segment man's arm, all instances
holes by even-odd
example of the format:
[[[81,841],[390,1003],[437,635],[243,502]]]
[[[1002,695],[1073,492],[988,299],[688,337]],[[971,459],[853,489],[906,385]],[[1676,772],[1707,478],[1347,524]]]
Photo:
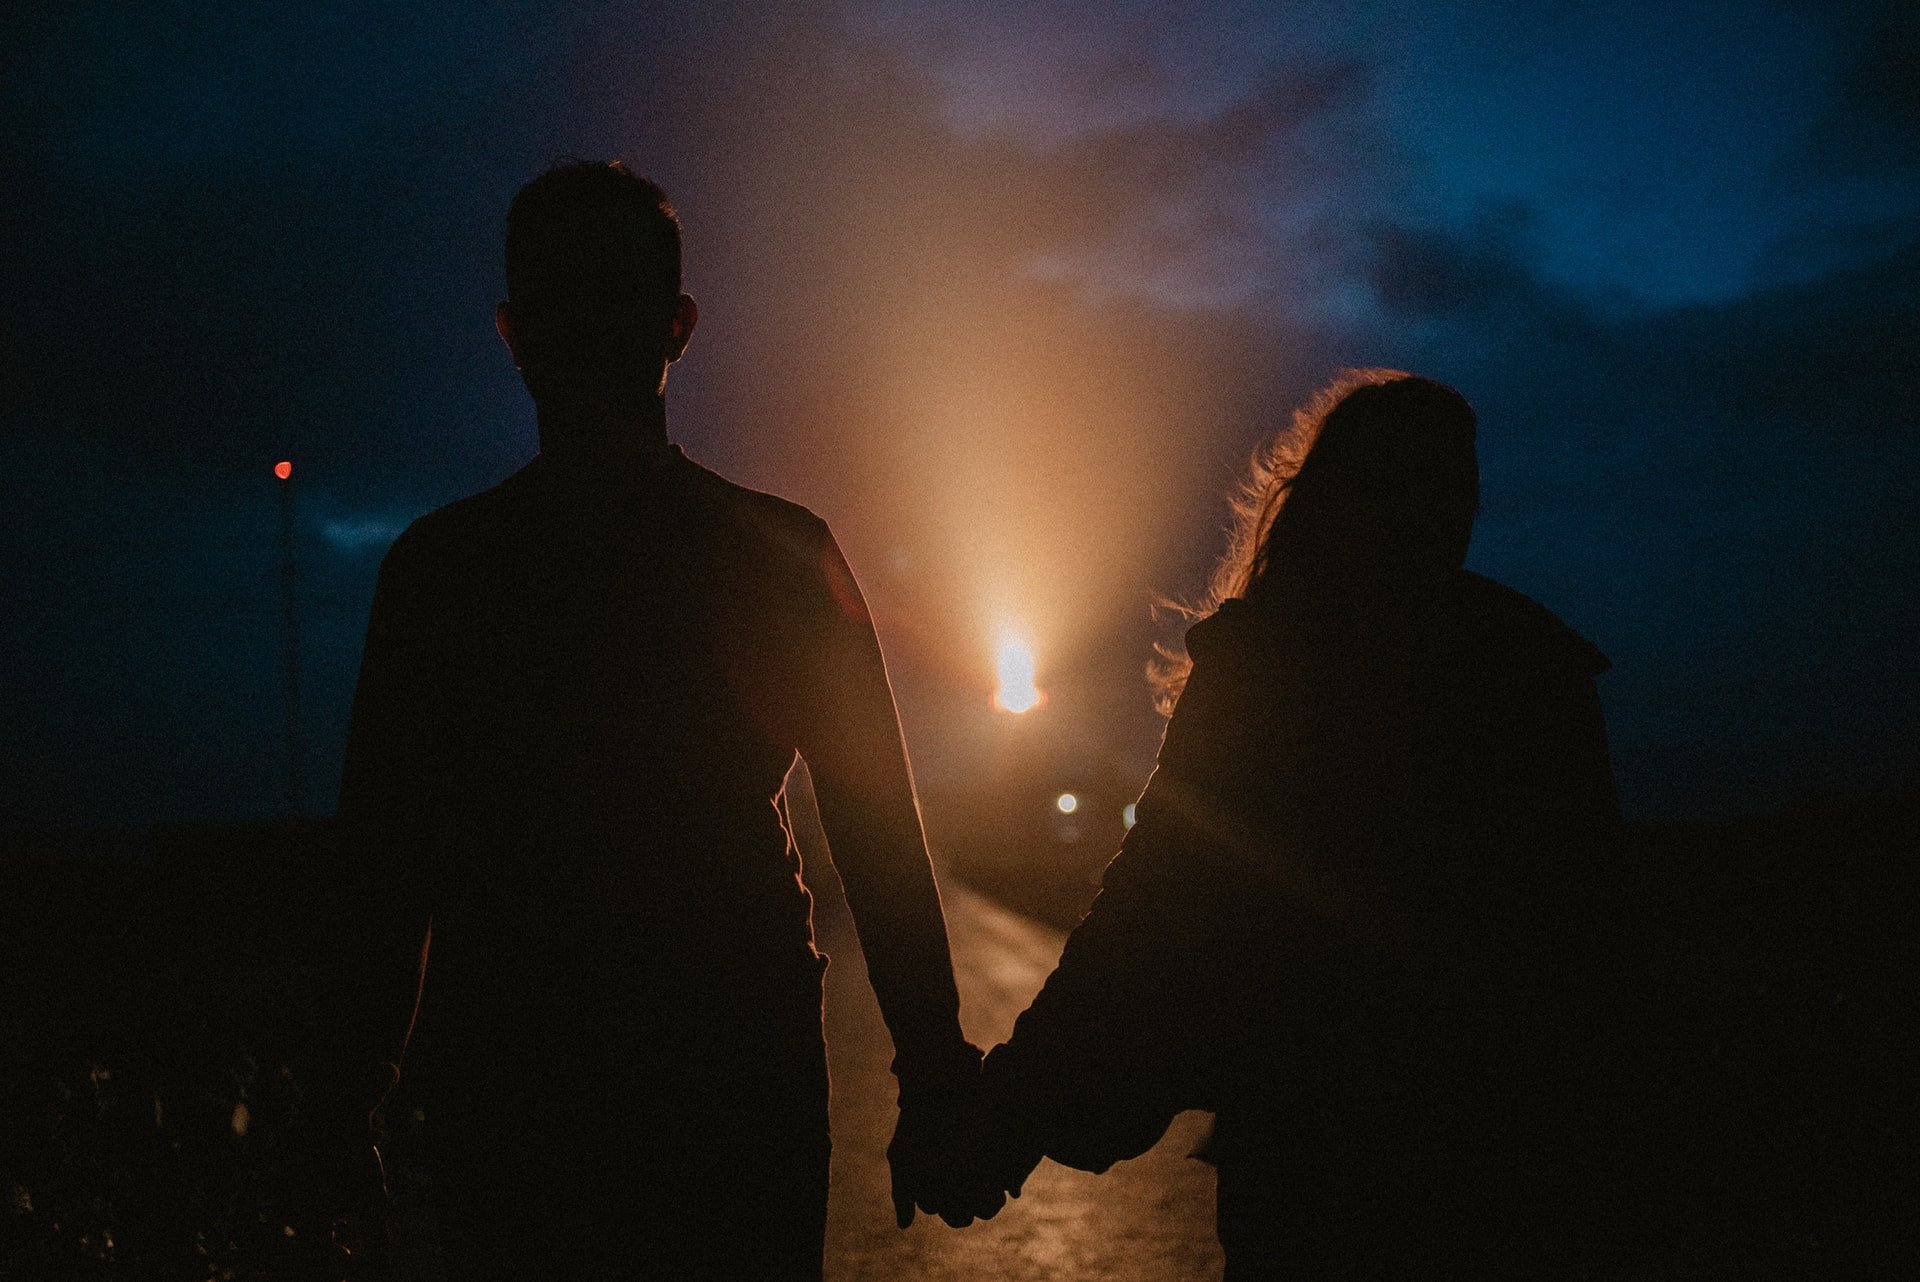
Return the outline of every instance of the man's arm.
[[[815,556],[827,590],[809,611],[795,739],[810,771],[822,822],[868,964],[869,977],[894,1043],[902,1118],[888,1152],[897,1220],[905,1228],[917,1202],[958,1226],[996,1212],[1003,1200],[998,1188],[975,1187],[958,1156],[971,1142],[980,1051],[964,1039],[944,920],[886,668],[864,600],[831,535],[821,525]]]
[[[344,761],[338,824],[349,877],[358,890],[358,911],[334,949],[336,999],[340,1004],[343,1059],[371,1065],[399,1065],[409,1039],[426,959],[432,905],[427,863],[440,789],[436,782],[445,745],[440,656],[435,651],[431,582],[414,535],[397,540],[382,564],[363,652]]]
[[[835,543],[822,526],[819,557],[829,590],[807,643],[810,650],[804,678],[812,688],[801,693],[806,710],[796,725],[797,746],[807,761],[831,855],[843,883],[879,1004],[896,1047],[895,1071],[906,1093],[923,1086],[935,1088],[968,1079],[979,1058],[960,1033],[958,1002],[942,908],[926,846],[906,752],[881,651],[862,596]]]

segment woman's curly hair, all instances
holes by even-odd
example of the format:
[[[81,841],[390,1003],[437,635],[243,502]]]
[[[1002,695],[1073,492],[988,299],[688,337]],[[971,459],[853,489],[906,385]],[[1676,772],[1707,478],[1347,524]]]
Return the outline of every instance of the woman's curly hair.
[[[1344,370],[1294,411],[1289,424],[1254,451],[1247,471],[1230,494],[1226,549],[1213,568],[1206,589],[1196,600],[1160,602],[1161,608],[1192,621],[1213,614],[1225,601],[1250,595],[1268,571],[1271,536],[1277,519],[1304,468],[1336,416],[1370,418],[1380,414],[1418,413],[1463,426],[1470,452],[1474,420],[1471,408],[1453,388],[1388,367]],[[1191,671],[1191,660],[1182,647],[1155,644],[1156,656],[1147,667],[1157,709],[1169,716]],[[1469,481],[1472,501],[1477,505],[1477,470]]]

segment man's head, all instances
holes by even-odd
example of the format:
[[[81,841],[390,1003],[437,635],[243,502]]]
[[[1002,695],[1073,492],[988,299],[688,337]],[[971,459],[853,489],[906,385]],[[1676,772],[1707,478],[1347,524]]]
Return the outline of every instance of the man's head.
[[[497,308],[496,323],[535,399],[543,404],[570,403],[624,416],[663,390],[666,366],[682,354],[698,317],[692,299],[681,292],[681,228],[663,189],[617,162],[567,161],[525,184],[508,211],[505,254],[508,296]]]

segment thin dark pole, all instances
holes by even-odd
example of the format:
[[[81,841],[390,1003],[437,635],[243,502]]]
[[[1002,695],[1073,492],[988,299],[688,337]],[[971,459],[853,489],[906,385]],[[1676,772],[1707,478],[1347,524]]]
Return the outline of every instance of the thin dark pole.
[[[290,465],[284,463],[275,469],[279,479],[281,518],[281,575],[284,630],[284,650],[286,713],[285,805],[290,816],[304,816],[302,742],[300,728],[300,692],[299,631],[297,605],[297,567],[295,558],[293,485]]]

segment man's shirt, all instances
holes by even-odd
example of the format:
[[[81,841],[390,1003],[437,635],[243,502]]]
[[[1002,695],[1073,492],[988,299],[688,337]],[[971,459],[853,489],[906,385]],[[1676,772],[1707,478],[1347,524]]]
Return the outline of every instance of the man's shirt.
[[[862,596],[826,525],[803,507],[729,483],[673,448],[647,463],[600,470],[544,455],[500,485],[420,519],[396,541],[381,569],[354,710],[341,793],[342,827],[374,857],[390,900],[382,942],[368,959],[389,977],[433,918],[424,1021],[434,1019],[434,993],[517,993],[527,1003],[604,940],[617,938],[648,981],[607,992],[608,1015],[625,1019],[676,1010],[709,1019],[754,1018],[753,996],[773,977],[816,971],[807,891],[781,808],[782,786],[797,752],[808,761],[826,830],[906,1081],[966,1061],[943,922],[884,663]],[[397,1041],[385,1026],[371,1033],[376,1044]]]

